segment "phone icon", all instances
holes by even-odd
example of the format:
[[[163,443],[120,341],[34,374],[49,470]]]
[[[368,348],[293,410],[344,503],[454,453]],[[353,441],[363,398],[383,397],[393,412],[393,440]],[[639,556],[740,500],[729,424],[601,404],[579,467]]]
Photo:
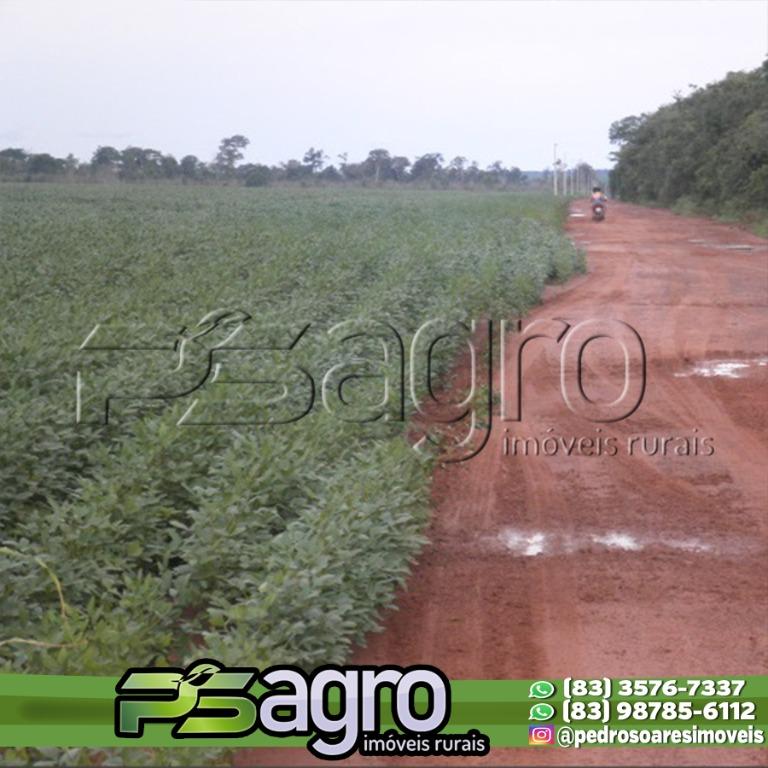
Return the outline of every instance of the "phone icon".
[[[537,703],[531,707],[529,715],[529,720],[534,720],[543,721],[552,719],[556,715],[555,707],[547,703]]]
[[[554,684],[545,680],[541,680],[533,683],[530,687],[529,694],[529,698],[545,699],[554,695],[556,691],[556,688]]]

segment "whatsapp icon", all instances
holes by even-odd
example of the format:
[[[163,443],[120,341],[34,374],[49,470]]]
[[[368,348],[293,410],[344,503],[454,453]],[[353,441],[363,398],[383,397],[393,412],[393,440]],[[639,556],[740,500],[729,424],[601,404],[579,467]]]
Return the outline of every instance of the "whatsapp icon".
[[[541,680],[531,684],[529,692],[529,698],[545,699],[554,695],[556,691],[555,685],[549,681]]]
[[[545,721],[553,718],[557,714],[553,705],[546,703],[537,703],[531,707],[529,715],[529,720]]]

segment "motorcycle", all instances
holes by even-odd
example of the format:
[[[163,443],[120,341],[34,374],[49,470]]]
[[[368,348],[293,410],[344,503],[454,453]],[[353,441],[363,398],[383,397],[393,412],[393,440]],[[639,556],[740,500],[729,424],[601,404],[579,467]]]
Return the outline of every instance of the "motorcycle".
[[[606,210],[604,201],[596,200],[592,203],[592,215],[593,221],[601,221],[605,220]]]

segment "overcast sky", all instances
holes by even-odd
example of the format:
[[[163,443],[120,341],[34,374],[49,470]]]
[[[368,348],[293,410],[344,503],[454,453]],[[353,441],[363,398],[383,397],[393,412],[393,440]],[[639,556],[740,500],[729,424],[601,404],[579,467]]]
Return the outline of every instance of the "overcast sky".
[[[410,156],[440,151],[448,160],[459,153],[486,165],[496,160],[536,170],[551,164],[554,141],[571,164],[582,159],[599,168],[608,164],[608,126],[615,119],[655,108],[692,83],[703,85],[732,71],[758,67],[768,52],[768,0],[609,2],[308,2],[91,2],[0,0],[0,145],[88,159],[97,145],[141,145],[182,156],[190,153],[209,161],[221,137],[241,132],[251,139],[247,161],[273,163],[301,155],[311,145],[322,148],[335,162],[339,152],[361,160],[372,147]]]

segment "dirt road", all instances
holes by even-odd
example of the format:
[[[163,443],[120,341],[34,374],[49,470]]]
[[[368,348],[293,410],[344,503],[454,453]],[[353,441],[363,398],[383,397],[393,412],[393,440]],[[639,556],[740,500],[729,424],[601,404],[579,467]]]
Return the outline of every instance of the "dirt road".
[[[561,318],[572,324],[592,317],[622,319],[641,335],[647,352],[647,389],[641,407],[627,420],[600,426],[574,414],[564,404],[558,385],[558,347],[547,341],[532,342],[523,353],[523,419],[518,425],[496,421],[487,448],[473,460],[437,470],[429,542],[384,627],[355,658],[360,663],[435,664],[453,678],[527,678],[765,674],[767,669],[768,497],[765,470],[768,460],[766,431],[768,242],[727,225],[614,202],[604,223],[571,217],[568,234],[588,250],[588,274],[553,292],[530,318]],[[495,750],[482,764],[766,765],[765,751],[565,750]],[[670,437],[708,437],[715,450],[712,456],[645,455],[636,441],[634,456],[622,450],[615,456],[511,456],[502,451],[503,434],[525,436],[595,436],[599,426],[623,447],[631,437]],[[615,347],[597,341],[585,358],[585,387],[604,392],[621,385]],[[290,749],[282,757],[297,765],[307,758]]]

